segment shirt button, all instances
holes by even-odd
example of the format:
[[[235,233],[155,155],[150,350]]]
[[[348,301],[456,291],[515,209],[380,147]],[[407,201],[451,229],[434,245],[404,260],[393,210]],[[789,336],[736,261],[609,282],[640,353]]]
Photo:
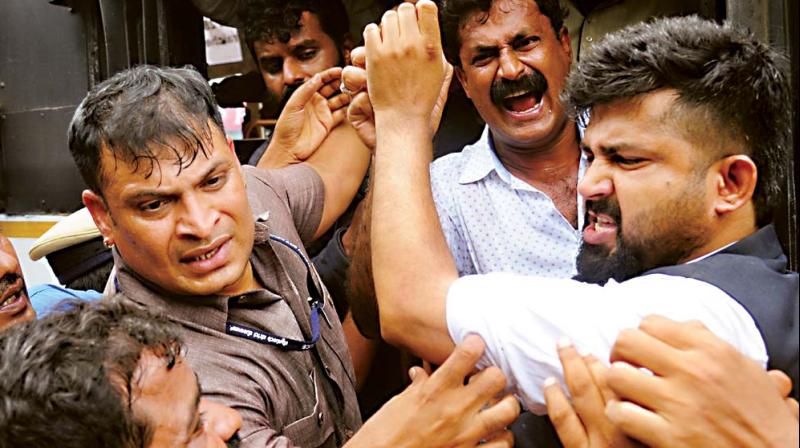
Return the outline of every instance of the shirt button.
[[[586,39],[588,42],[592,42],[593,40],[592,36],[587,36]]]
[[[318,426],[323,426],[324,416],[323,412],[319,412],[317,415],[318,422]]]

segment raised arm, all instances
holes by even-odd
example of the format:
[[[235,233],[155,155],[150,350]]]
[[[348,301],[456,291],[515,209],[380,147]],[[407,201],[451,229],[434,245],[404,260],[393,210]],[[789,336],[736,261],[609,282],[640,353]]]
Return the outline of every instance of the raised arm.
[[[375,180],[373,186],[372,257],[374,278],[380,313],[382,335],[388,341],[433,362],[442,362],[453,349],[453,343],[448,333],[445,315],[445,300],[448,288],[457,277],[457,271],[441,231],[431,193],[428,166],[432,157],[432,133],[430,119],[447,72],[441,49],[436,7],[431,1],[420,1],[415,7],[407,3],[384,15],[380,30],[374,23],[365,29],[368,89],[375,117],[376,131]]]
[[[258,164],[258,168],[278,168],[297,163],[307,163],[319,174],[325,187],[323,214],[314,238],[324,234],[349,205],[361,184],[369,164],[370,152],[349,123],[344,119],[350,99],[348,95],[337,93],[342,69],[334,67],[317,74],[295,91],[279,117],[274,134],[267,150]]]

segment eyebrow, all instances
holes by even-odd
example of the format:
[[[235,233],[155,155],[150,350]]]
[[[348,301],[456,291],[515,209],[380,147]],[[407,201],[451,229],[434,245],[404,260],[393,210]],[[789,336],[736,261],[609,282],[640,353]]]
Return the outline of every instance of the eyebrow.
[[[128,202],[136,202],[139,200],[146,198],[154,198],[167,197],[173,195],[174,193],[169,191],[147,190],[142,190],[133,194],[125,200]],[[228,164],[228,160],[219,160],[212,165],[203,175],[199,184],[206,180],[209,176],[223,165]]]
[[[472,48],[473,52],[480,53],[490,52],[498,50],[498,45],[477,45]],[[516,43],[528,37],[533,34],[533,35],[537,34],[531,31],[532,32],[520,32],[513,36],[508,42],[512,44]]]
[[[304,47],[312,47],[317,46],[319,45],[317,41],[309,38],[295,44],[291,45],[290,44],[290,49],[293,50]]]

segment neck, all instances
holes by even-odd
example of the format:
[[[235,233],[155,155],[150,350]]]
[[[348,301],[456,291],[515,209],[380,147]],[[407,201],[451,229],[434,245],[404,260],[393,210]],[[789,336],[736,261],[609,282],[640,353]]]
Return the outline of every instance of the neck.
[[[254,274],[252,264],[249,260],[241,277],[231,284],[225,287],[219,294],[225,296],[234,296],[243,294],[255,290],[265,288]]]
[[[541,145],[535,146],[523,146],[501,141],[492,137],[495,151],[502,164],[516,177],[538,188],[551,185],[558,180],[577,176],[580,153],[576,129],[574,122],[568,121],[563,130],[553,139]]]
[[[745,210],[740,210],[719,218],[721,225],[711,232],[712,237],[704,244],[680,262],[687,262],[715,252],[729,245],[739,241],[755,233],[758,229],[755,223],[755,217],[754,213],[749,213]]]

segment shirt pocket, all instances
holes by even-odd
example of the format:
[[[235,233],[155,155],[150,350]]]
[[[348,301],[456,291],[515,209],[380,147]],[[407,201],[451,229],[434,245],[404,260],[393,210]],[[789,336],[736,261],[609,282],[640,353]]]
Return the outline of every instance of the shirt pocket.
[[[282,431],[283,435],[291,440],[293,444],[299,447],[308,448],[335,446],[333,419],[323,393],[321,384],[315,370],[312,369],[309,375],[309,379],[313,387],[315,399],[313,408],[311,413],[285,426]]]

